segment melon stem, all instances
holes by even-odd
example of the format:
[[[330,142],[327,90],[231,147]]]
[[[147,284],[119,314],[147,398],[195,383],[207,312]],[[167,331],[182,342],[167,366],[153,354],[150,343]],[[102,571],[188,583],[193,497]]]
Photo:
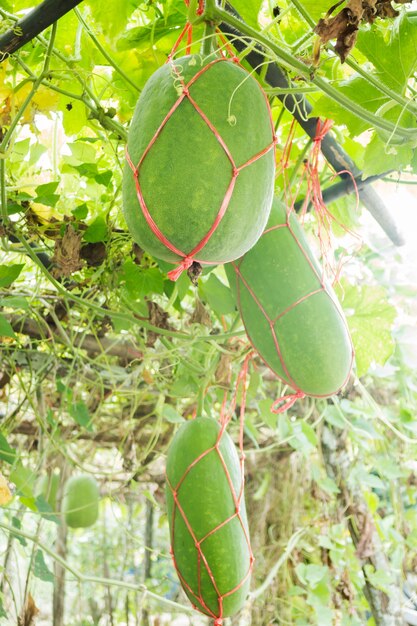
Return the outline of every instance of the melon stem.
[[[205,23],[204,32],[201,49],[201,54],[204,58],[208,56],[214,52],[215,32],[215,22],[211,21],[206,21]]]

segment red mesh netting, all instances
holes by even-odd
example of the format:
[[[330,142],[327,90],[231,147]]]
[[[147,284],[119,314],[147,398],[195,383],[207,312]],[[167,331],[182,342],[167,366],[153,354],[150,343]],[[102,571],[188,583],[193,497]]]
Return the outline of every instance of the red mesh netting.
[[[177,280],[183,271],[189,269],[194,262],[209,265],[221,264],[222,260],[205,261],[198,258],[199,254],[210,239],[218,227],[228,208],[239,173],[274,148],[276,141],[275,131],[266,94],[262,91],[268,108],[271,126],[271,143],[254,155],[244,163],[237,166],[229,149],[218,130],[199,106],[190,93],[190,88],[215,64],[223,62],[239,64],[239,59],[234,55],[230,61],[222,51],[220,56],[207,64],[186,83],[172,60],[173,53],[177,50],[179,42],[187,33],[187,54],[191,43],[192,26],[187,23],[167,60],[171,65],[173,73],[177,78],[182,88],[182,92],[163,120],[150,141],[137,164],[133,163],[126,149],[126,159],[134,177],[137,196],[142,212],[150,229],[160,242],[172,252],[183,259],[177,267],[168,273],[168,277],[173,280]],[[181,250],[172,243],[159,228],[153,218],[142,193],[140,178],[140,172],[142,164],[147,155],[156,142],[166,124],[184,100],[188,101],[210,130],[226,155],[231,165],[231,178],[223,199],[213,222],[204,236],[192,250]]]
[[[203,452],[189,465],[176,485],[171,484],[167,476],[167,484],[171,492],[174,503],[171,524],[171,554],[175,568],[182,585],[200,604],[208,615],[214,619],[214,626],[221,626],[223,622],[223,601],[242,587],[250,576],[253,568],[254,558],[251,548],[249,535],[241,514],[241,507],[244,491],[244,461],[245,457],[243,449],[244,414],[246,401],[246,380],[249,362],[253,353],[249,353],[246,357],[238,377],[235,393],[230,408],[226,412],[226,404],[227,394],[225,393],[221,411],[220,428],[215,444]],[[198,539],[181,505],[179,498],[184,481],[198,464],[212,452],[217,454],[229,485],[234,505],[234,511],[230,516],[208,532],[204,537]],[[204,543],[208,537],[212,537],[216,532],[235,519],[238,520],[247,544],[249,556],[249,563],[247,571],[240,582],[225,593],[221,593],[204,552]],[[197,590],[191,587],[179,569],[173,548],[175,540],[175,522],[177,514],[181,516],[195,544],[198,553],[197,564]],[[237,394],[239,384],[242,384],[242,393],[240,410],[239,457],[241,483],[237,492],[235,488],[227,465],[220,449],[220,445],[228,424],[235,410]],[[216,612],[211,609],[204,600],[201,588],[201,576],[203,568],[207,573],[215,590],[217,597],[218,607]],[[200,608],[193,603],[194,608],[202,612]]]

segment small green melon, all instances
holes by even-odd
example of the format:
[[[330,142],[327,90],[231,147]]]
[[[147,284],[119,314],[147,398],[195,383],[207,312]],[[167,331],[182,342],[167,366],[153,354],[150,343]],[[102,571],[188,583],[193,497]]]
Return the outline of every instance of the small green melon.
[[[125,218],[132,236],[145,251],[165,261],[176,262],[193,251],[209,231],[217,216],[232,179],[233,169],[227,150],[238,168],[269,147],[265,154],[241,170],[236,179],[226,212],[209,240],[193,258],[211,264],[230,261],[239,257],[252,247],[263,231],[272,203],[275,168],[275,155],[269,105],[258,82],[242,68],[229,60],[211,57],[204,59],[198,55],[190,55],[166,64],[154,73],[145,86],[137,104],[129,131],[127,152],[133,165],[137,168],[151,141],[156,137],[138,169],[138,179],[145,204],[154,223],[175,249],[170,249],[154,234],[144,216],[139,199],[132,168],[126,162],[123,180],[123,205]],[[190,98],[184,97],[170,117],[166,118],[183,92],[182,84],[189,85]],[[216,138],[213,128],[219,133],[224,145]]]
[[[92,476],[86,475],[79,475],[69,478],[64,487],[62,510],[67,525],[72,528],[85,528],[91,526],[97,521],[99,500],[100,495],[97,481]]]

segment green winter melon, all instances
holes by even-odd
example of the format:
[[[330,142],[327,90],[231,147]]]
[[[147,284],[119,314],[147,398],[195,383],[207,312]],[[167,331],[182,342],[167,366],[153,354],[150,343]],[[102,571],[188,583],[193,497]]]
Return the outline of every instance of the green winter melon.
[[[174,251],[161,242],[150,228],[143,214],[131,166],[126,162],[123,179],[123,204],[125,219],[132,236],[143,249],[154,256],[174,263],[194,250],[212,227],[232,179],[233,167],[224,149],[209,126],[187,97],[182,100],[167,121],[166,118],[182,92],[181,79],[185,85],[195,77],[189,88],[190,96],[220,135],[238,168],[271,145],[266,154],[245,167],[238,174],[226,212],[209,240],[193,258],[211,264],[230,261],[239,257],[252,247],[263,231],[272,203],[275,168],[275,159],[269,107],[263,92],[257,81],[241,67],[228,60],[211,56],[204,60],[197,54],[178,59],[159,68],[147,82],[138,101],[129,131],[127,153],[132,163],[137,167],[148,146],[163,123],[162,128],[140,165],[138,178],[144,201],[152,219],[162,234],[174,247]]]
[[[85,528],[93,525],[97,520],[98,516],[99,494],[99,488],[97,482],[92,476],[86,475],[78,475],[68,479],[64,486],[62,509],[65,519],[67,525],[72,528]]]
[[[274,199],[271,215],[265,231],[257,243],[247,254],[235,263],[226,265],[226,272],[250,341],[261,357],[280,379],[292,387],[312,396],[328,396],[338,392],[348,379],[353,361],[353,349],[345,318],[333,289],[322,281],[322,271],[307,242],[298,221],[292,211],[289,217],[282,203]]]
[[[240,519],[235,515],[236,506],[223,464],[215,447],[220,431],[219,424],[212,418],[196,418],[182,426],[176,434],[168,452],[166,471],[167,482],[166,497],[173,555],[182,585],[191,602],[198,610],[214,618],[230,616],[242,607],[249,589],[252,558],[251,554],[245,505],[243,497],[241,467],[236,449],[229,435],[224,431],[217,447],[227,468],[236,494],[242,493],[240,501]],[[200,557],[200,577],[198,571],[199,557],[195,541],[199,542],[204,558]],[[176,488],[179,507],[174,501],[173,492]],[[210,532],[234,515],[234,517],[214,532]],[[209,452],[199,459],[187,473],[187,469],[202,455]],[[225,597],[219,601],[219,595]]]

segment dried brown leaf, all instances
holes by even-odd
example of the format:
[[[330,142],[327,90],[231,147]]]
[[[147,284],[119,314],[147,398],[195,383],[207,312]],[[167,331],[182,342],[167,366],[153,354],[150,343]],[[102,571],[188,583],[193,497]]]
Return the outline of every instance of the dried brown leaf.
[[[36,606],[33,598],[30,593],[29,593],[25,604],[18,618],[18,626],[35,626],[35,619],[36,615],[40,612]]]
[[[232,358],[230,355],[222,353],[221,357],[215,373],[215,380],[218,385],[227,389],[229,389],[231,384],[232,378]]]
[[[210,327],[212,326],[210,314],[203,304],[199,298],[196,298],[196,302],[194,310],[190,318],[190,323],[196,323],[204,325]]]
[[[162,329],[172,330],[172,327],[169,323],[169,315],[155,302],[148,300],[147,303],[149,314],[148,320],[152,325]],[[155,343],[159,335],[152,331],[148,330],[147,335],[147,339],[146,343],[147,347],[152,347]]]
[[[356,42],[358,30],[361,22],[367,22],[371,24],[375,21],[376,17],[389,18],[394,18],[399,14],[391,5],[390,0],[349,0],[346,5],[339,13],[332,17],[330,17],[333,12],[341,3],[341,1],[331,7],[324,18],[320,19],[315,27],[314,31],[319,37],[319,41],[314,48],[314,65],[318,64],[320,53],[320,46],[325,44],[334,39],[336,40],[335,49],[343,64]],[[405,4],[412,0],[399,0]]]
[[[62,238],[56,240],[54,255],[52,259],[54,266],[52,272],[55,278],[68,277],[74,272],[82,268],[82,264],[80,255],[81,251],[81,243],[82,233],[75,230],[72,224],[68,224]]]

